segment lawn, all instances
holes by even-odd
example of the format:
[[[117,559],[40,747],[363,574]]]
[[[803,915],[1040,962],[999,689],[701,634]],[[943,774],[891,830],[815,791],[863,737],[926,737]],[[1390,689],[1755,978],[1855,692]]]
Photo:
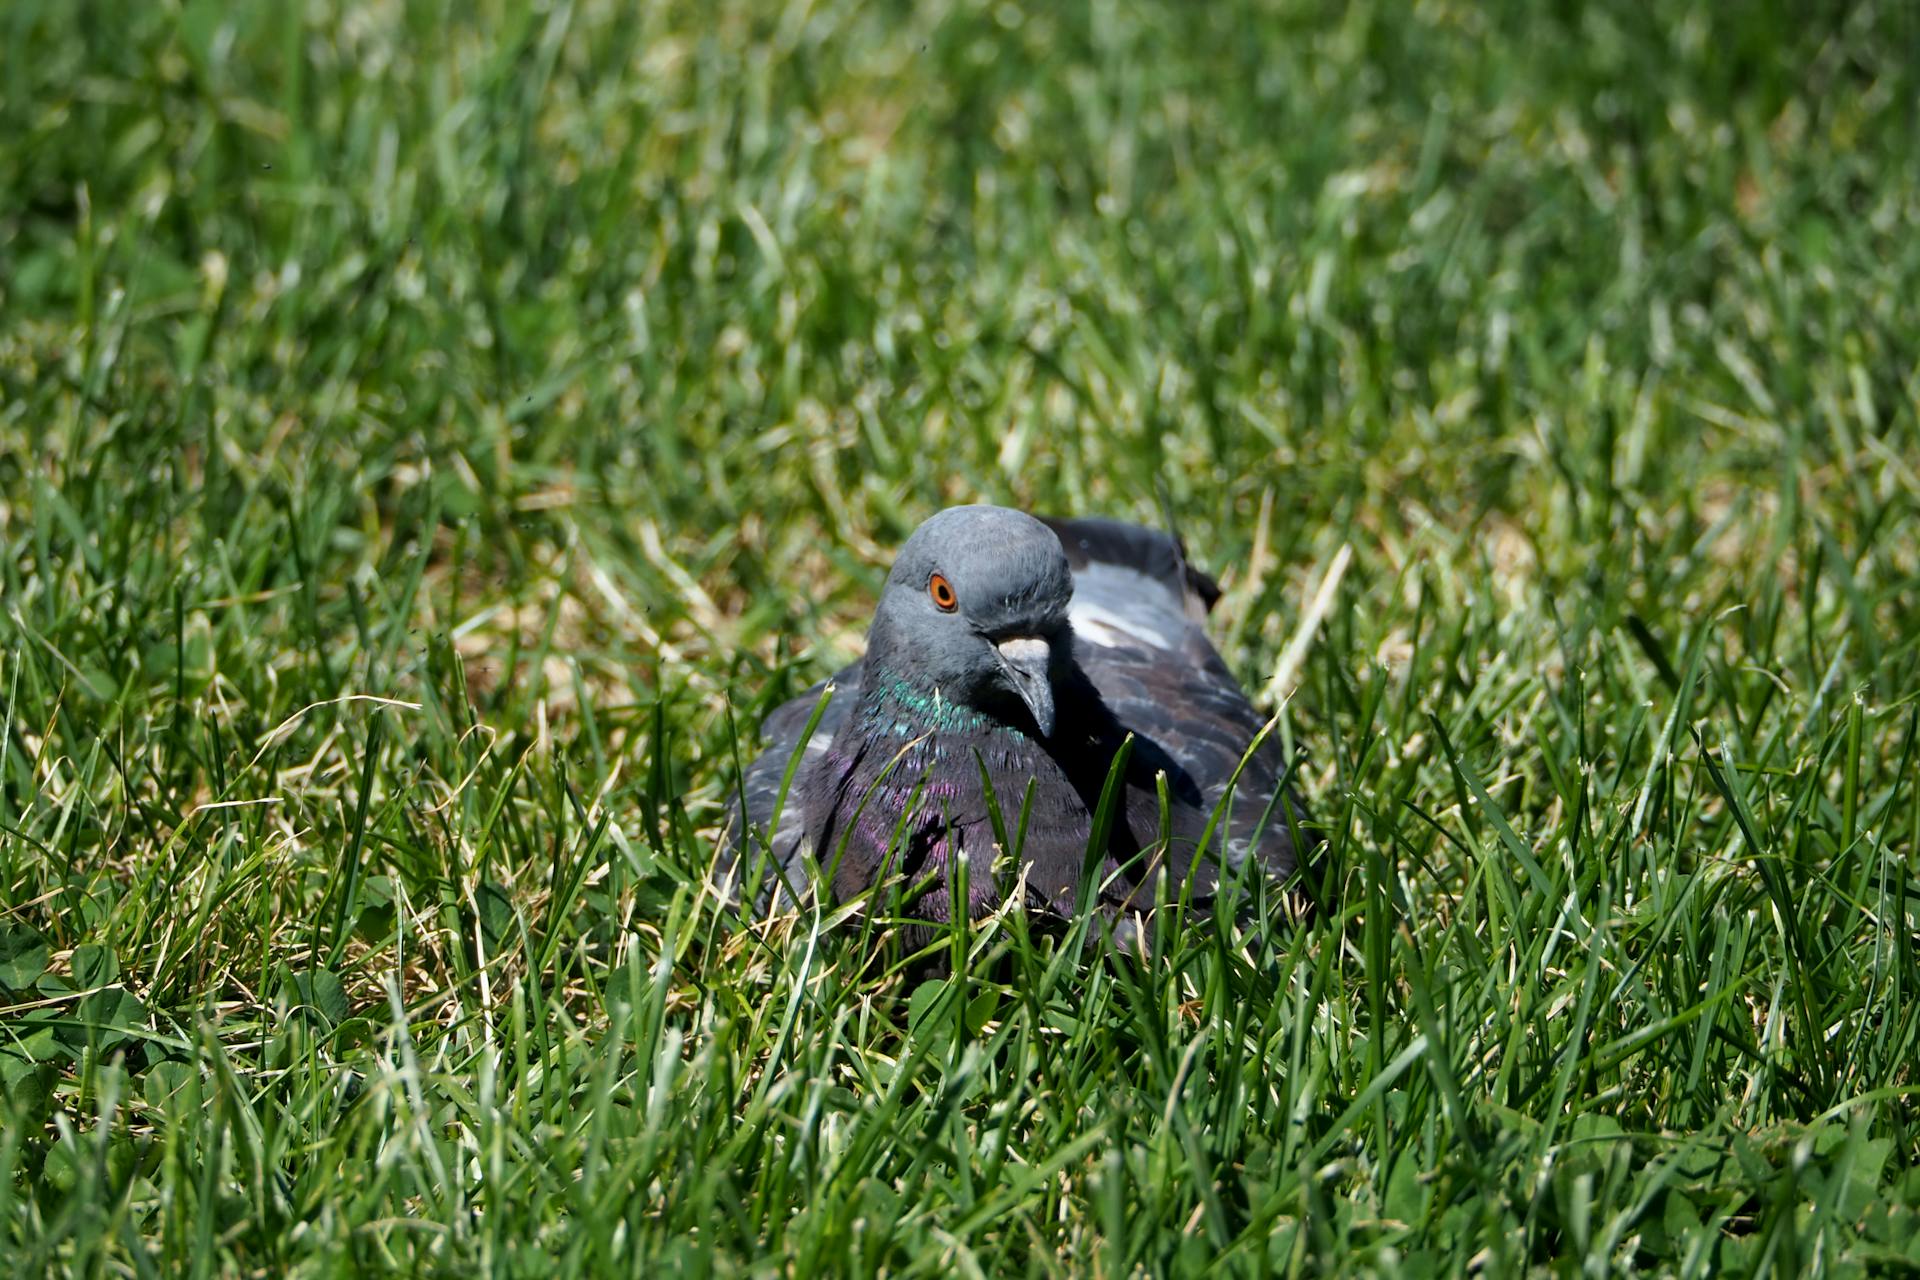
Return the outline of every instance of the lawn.
[[[401,1275],[1914,1274],[1920,1254],[1920,19],[1906,4],[976,2],[7,0],[0,17],[0,1245],[10,1275]],[[944,975],[826,913],[741,924],[710,884],[759,716],[855,654],[892,549],[932,510],[969,500],[1174,524],[1225,588],[1212,630],[1291,748],[1339,893],[1316,919],[1257,930],[1193,919],[1142,960],[1113,960],[1014,911],[941,939]]]

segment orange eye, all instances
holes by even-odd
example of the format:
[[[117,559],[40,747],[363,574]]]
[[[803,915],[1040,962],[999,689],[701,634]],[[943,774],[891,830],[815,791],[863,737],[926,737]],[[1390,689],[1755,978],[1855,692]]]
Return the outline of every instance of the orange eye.
[[[958,606],[957,596],[947,579],[936,571],[930,578],[928,586],[929,593],[934,603],[941,611],[950,613],[955,611]]]

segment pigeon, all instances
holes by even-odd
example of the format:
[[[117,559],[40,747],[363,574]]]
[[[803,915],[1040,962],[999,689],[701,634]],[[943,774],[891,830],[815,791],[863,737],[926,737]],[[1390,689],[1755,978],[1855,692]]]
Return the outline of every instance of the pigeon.
[[[1029,907],[1069,919],[1084,903],[1135,937],[1158,900],[1208,902],[1227,892],[1250,904],[1261,886],[1289,884],[1312,840],[1281,749],[1202,629],[1220,588],[1188,563],[1176,537],[1104,518],[1043,519],[1004,507],[949,507],[926,520],[902,545],[879,597],[862,659],[769,714],[762,730],[770,745],[743,773],[729,879],[765,852],[762,901],[803,900],[815,887],[844,902],[886,883],[911,887],[904,909],[923,937],[958,911],[975,920],[997,909],[1018,884]],[[1289,900],[1306,903],[1297,881]]]

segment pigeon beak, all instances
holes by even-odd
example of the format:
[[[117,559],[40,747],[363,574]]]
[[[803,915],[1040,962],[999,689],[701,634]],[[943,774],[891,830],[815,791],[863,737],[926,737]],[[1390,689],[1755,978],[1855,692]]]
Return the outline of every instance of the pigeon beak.
[[[1042,738],[1051,737],[1055,723],[1055,707],[1050,677],[1051,647],[1046,640],[1035,637],[1015,637],[998,642],[995,646],[1005,675],[1014,693],[1018,695],[1030,711]]]

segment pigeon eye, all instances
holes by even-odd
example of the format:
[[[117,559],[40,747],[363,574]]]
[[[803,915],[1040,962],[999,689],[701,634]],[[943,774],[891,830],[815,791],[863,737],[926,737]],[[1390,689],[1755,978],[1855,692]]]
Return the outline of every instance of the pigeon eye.
[[[936,572],[929,578],[928,591],[937,608],[946,613],[954,612],[958,606],[957,596],[947,579],[942,575]]]

